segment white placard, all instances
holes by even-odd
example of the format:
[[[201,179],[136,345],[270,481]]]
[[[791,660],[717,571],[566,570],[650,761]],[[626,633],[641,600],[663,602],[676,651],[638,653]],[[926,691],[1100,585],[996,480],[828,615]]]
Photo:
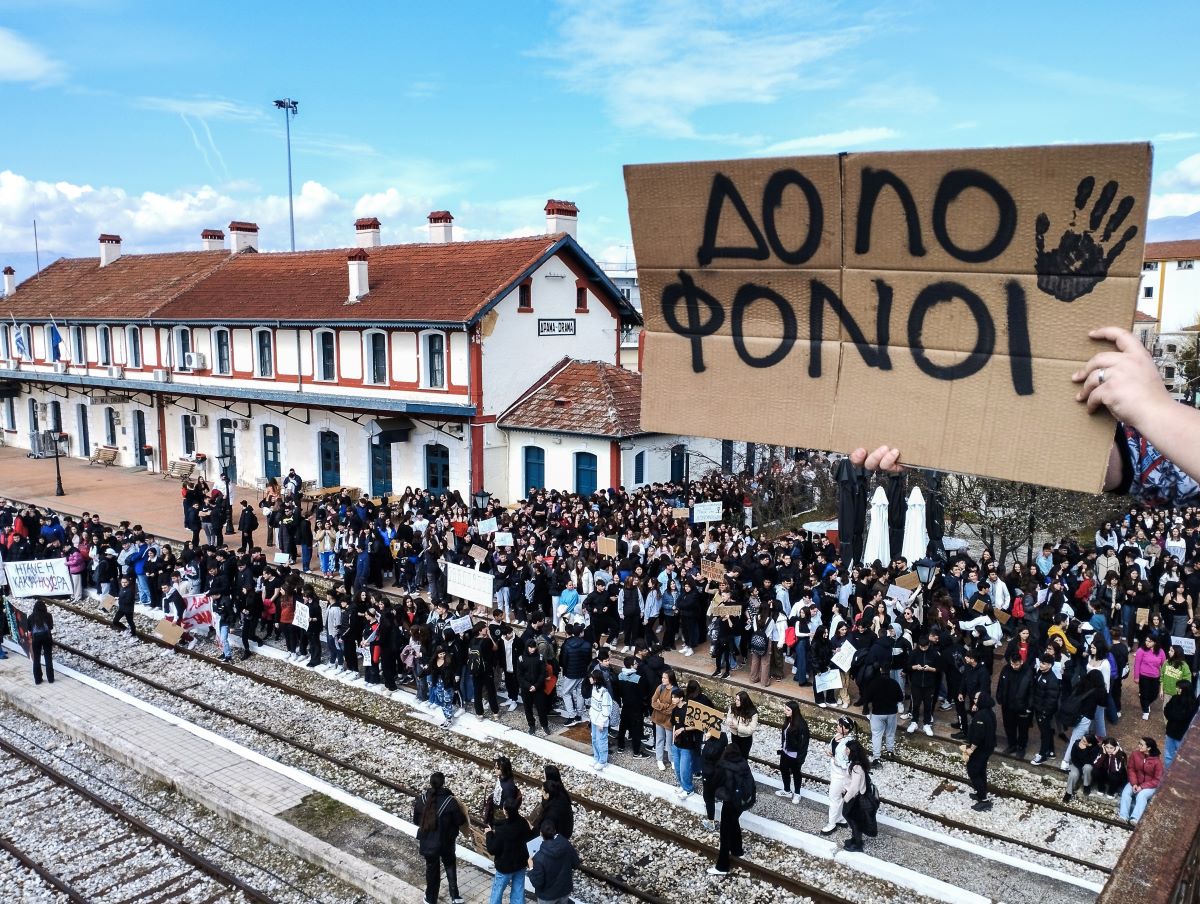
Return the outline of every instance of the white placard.
[[[290,562],[290,557],[288,553],[284,552],[276,552],[273,557],[273,564],[287,566]]]
[[[1186,656],[1191,656],[1195,654],[1196,647],[1194,638],[1171,635],[1171,645],[1180,647]]]
[[[886,597],[893,599],[903,605],[907,604],[913,594],[912,591],[894,584],[888,586]]]
[[[817,674],[815,682],[815,691],[819,693],[833,690],[837,690],[841,688],[841,672],[836,668]]]
[[[847,641],[842,644],[837,653],[832,658],[832,663],[839,669],[845,672],[849,672],[851,666],[855,655],[856,649],[851,642]]]
[[[298,600],[294,603],[292,625],[303,630],[307,631],[310,618],[310,608],[308,604],[302,601]]]
[[[463,634],[469,632],[472,627],[472,618],[468,615],[464,615],[450,620],[449,627],[457,634]]]
[[[68,596],[72,591],[70,575],[64,558],[44,560],[20,561],[9,562],[4,567],[10,586],[11,595],[18,598],[25,598],[41,596]]]
[[[698,523],[721,522],[723,515],[722,502],[717,501],[715,502],[709,502],[699,503],[694,506],[692,510],[692,518],[693,522]]]
[[[452,563],[446,562],[447,593],[489,607],[493,605],[493,574],[479,571]]]
[[[491,533],[495,533],[498,529],[498,523],[496,517],[480,520],[477,526],[477,534],[484,535]]]
[[[494,539],[495,545],[498,547],[511,547],[514,545],[513,540],[513,534],[510,532],[496,532]]]

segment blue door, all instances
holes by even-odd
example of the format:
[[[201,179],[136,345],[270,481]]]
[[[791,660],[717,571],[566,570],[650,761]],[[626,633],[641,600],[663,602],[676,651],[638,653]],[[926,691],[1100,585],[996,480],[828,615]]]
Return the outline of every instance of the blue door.
[[[591,453],[582,452],[576,454],[575,469],[575,492],[581,495],[588,496],[595,493],[597,486],[597,456]]]
[[[263,425],[262,433],[263,477],[279,479],[281,475],[280,434],[278,427],[273,425]]]
[[[448,448],[440,444],[434,444],[426,447],[426,487],[432,495],[440,495],[448,492],[450,479],[449,454]]]
[[[535,446],[525,446],[524,458],[525,477],[523,490],[527,490],[534,488],[545,489],[545,454],[543,448]]]
[[[221,473],[221,479],[225,480],[231,485],[236,482],[237,466],[235,452],[235,434],[232,420],[228,418],[223,418],[218,421],[218,447],[219,455],[226,458],[228,462],[227,471]]]
[[[319,436],[319,448],[321,487],[336,487],[341,485],[340,464],[340,441],[338,435],[331,431],[320,431]]]
[[[688,479],[687,468],[687,450],[685,445],[681,444],[677,444],[671,448],[671,482],[677,484],[682,484]]]
[[[146,452],[147,437],[145,416],[143,410],[137,409],[134,413],[134,432],[135,458],[137,465],[145,467],[148,459]]]
[[[374,443],[369,444],[370,455],[371,494],[378,497],[392,494],[392,447],[390,443]]]

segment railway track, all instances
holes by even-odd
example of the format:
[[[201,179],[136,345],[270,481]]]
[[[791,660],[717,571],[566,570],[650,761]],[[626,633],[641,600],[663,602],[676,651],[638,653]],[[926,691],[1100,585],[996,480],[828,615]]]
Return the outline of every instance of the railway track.
[[[164,682],[116,664],[74,646],[55,641],[59,649],[97,667],[120,675],[184,703],[301,751],[307,759],[315,758],[409,799],[421,790],[408,782],[396,780],[373,769],[318,748],[267,725],[168,686]],[[493,754],[462,749],[392,720],[384,720],[199,653],[186,651],[191,658],[267,687],[429,749],[442,759],[458,760],[477,770],[474,785],[488,781],[494,766]],[[780,845],[774,848],[766,841],[760,847],[785,858],[778,869],[750,859],[735,858],[735,867],[755,882],[792,895],[784,900],[811,901],[815,904],[837,904],[862,899],[840,895],[819,884],[799,878],[800,869],[790,869],[787,860],[808,859],[808,872],[849,869]],[[693,855],[706,866],[716,860],[717,848],[666,825],[665,820],[639,815],[603,801],[572,792],[577,805],[592,814],[623,826],[621,838],[630,839],[630,831],[646,836],[652,849],[661,850],[664,843]],[[693,893],[677,894],[662,886],[661,875],[654,881],[638,874],[638,869],[647,863],[617,859],[618,871],[605,871],[589,865],[584,871],[593,879],[648,904],[666,904],[695,899]],[[541,776],[516,770],[517,781],[526,787],[527,800],[540,789]],[[580,850],[586,862],[613,862],[612,846],[591,852]],[[905,901],[924,900],[907,889],[894,888]],[[856,873],[854,880],[884,886],[882,882]],[[64,607],[81,615],[91,616],[70,606]]]
[[[72,904],[175,904],[216,904],[220,902],[249,902],[274,904],[274,900],[201,855],[184,846],[22,749],[0,738],[0,806],[7,815],[0,833],[0,849]]]
[[[214,658],[195,651],[187,651],[188,656],[229,672],[244,676],[256,682],[308,701],[344,716],[376,725],[388,731],[400,730],[406,737],[417,737],[421,743],[432,744],[443,754],[460,758],[463,753],[457,746],[452,747],[427,738],[423,734],[404,731],[390,719],[382,720],[357,708],[345,706],[291,685],[242,667],[220,663]],[[1012,838],[998,831],[990,831],[976,825],[971,825],[897,801],[888,801],[899,808],[940,823],[950,829],[970,833],[990,840],[1012,842]],[[677,832],[662,832],[660,826],[635,817],[632,823],[640,829],[654,834],[662,840],[674,843],[707,857],[716,856],[713,848]],[[1097,869],[1093,861],[1064,854],[1059,850],[1022,841],[1021,844],[1031,850],[1089,869]],[[774,881],[798,894],[813,894],[802,890],[793,883],[779,883],[778,877],[766,875],[756,869],[752,861],[746,861],[744,865],[749,873],[766,881]],[[204,708],[204,701],[162,687],[164,691]],[[77,610],[72,605],[62,607],[97,622],[102,620],[88,612]],[[601,806],[596,809],[600,812],[628,822],[623,816],[614,815],[611,807]],[[477,765],[490,766],[490,759],[475,757]],[[609,881],[613,877],[595,877],[619,889],[619,884]],[[270,734],[260,723],[253,723],[254,730]],[[774,768],[769,761],[758,759],[760,765]],[[809,780],[827,781],[809,773]],[[361,774],[353,764],[340,763]],[[279,738],[288,744],[293,742],[277,733]],[[136,680],[146,682],[145,676],[135,675]],[[372,773],[371,778],[378,781],[383,777]],[[533,776],[524,776],[529,782],[537,781]],[[621,889],[633,894],[637,893],[628,887]],[[86,659],[91,655],[77,650]],[[386,786],[390,783],[384,778],[380,783]],[[236,722],[239,717],[229,714]],[[424,730],[428,731],[429,725],[423,725]],[[109,668],[108,663],[98,663]]]

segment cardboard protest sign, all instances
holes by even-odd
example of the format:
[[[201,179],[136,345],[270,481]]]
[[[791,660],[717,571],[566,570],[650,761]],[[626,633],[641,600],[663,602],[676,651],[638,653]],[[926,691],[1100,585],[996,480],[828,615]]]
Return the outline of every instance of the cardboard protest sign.
[[[817,674],[815,684],[815,692],[820,693],[832,690],[839,690],[842,685],[842,681],[841,672],[836,668]]]
[[[1196,645],[1194,639],[1186,637],[1171,635],[1171,642],[1172,646],[1179,646],[1187,657],[1195,654]]]
[[[688,519],[690,516],[690,510],[686,507],[673,507],[671,510],[671,517],[677,519]]]
[[[1142,264],[1151,157],[1149,144],[911,152],[626,166],[625,176],[645,317],[642,427],[651,432],[691,434],[700,420],[717,437],[840,451],[889,443],[911,464],[1092,492],[1100,490],[1114,431],[1111,417],[1090,415],[1076,401],[1070,374],[1105,345],[1087,339],[1089,328],[1132,324]],[[896,417],[899,403],[937,416]],[[1002,442],[1003,437],[1037,435],[1038,443]]]
[[[907,590],[914,591],[920,586],[920,580],[918,576],[915,572],[907,572],[896,577],[894,585],[903,588]]]
[[[497,547],[513,547],[513,534],[510,532],[497,532],[494,537],[494,541]]]
[[[712,608],[713,615],[718,618],[723,618],[728,617],[735,618],[741,615],[743,607],[739,605],[719,605]]]
[[[6,563],[5,570],[9,583],[9,591],[15,598],[25,598],[41,596],[66,596],[72,593],[71,581],[65,559],[56,559],[13,561]]]
[[[725,713],[720,710],[697,703],[693,701],[687,701],[686,726],[690,729],[699,730],[707,734],[715,736],[720,734],[725,720]]]
[[[444,563],[446,567],[447,593],[491,608],[493,600],[493,578],[491,574],[451,563]]]
[[[300,600],[296,600],[293,605],[292,625],[303,630],[307,631],[310,618],[310,608],[308,604]]]
[[[856,649],[850,642],[844,642],[836,653],[831,659],[832,664],[844,672],[849,672],[851,665],[852,665]]]
[[[273,556],[272,560],[273,564],[285,566],[289,565],[290,561],[290,555],[286,552],[276,552]]]
[[[617,556],[617,549],[616,538],[602,536],[597,539],[597,549],[600,554],[615,557]]]
[[[182,627],[164,618],[157,623],[152,633],[163,640],[172,645],[178,644],[182,638],[184,631]]]
[[[718,502],[710,502],[698,503],[693,507],[692,514],[693,520],[697,523],[721,522],[723,515],[722,503]]]
[[[912,591],[896,583],[888,586],[886,594],[887,598],[897,601],[901,605],[907,604],[913,594]]]
[[[488,552],[486,548],[473,544],[472,544],[468,550],[468,555],[477,562],[481,563],[488,557]]]
[[[724,566],[721,562],[709,559],[701,559],[700,564],[701,578],[709,579],[720,582],[724,579],[726,571]]]
[[[111,614],[113,611],[117,603],[116,597],[106,594],[99,597],[99,607],[106,613]]]

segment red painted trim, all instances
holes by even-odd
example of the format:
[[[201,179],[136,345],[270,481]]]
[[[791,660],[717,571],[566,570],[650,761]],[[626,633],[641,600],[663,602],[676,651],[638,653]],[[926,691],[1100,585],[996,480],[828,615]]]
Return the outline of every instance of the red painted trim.
[[[609,483],[610,487],[618,487],[622,484],[621,475],[621,453],[620,444],[617,440],[610,442],[610,479]]]
[[[484,469],[484,428],[482,424],[472,424],[470,428],[471,434],[470,454],[471,458],[471,492],[473,493],[483,489]]]
[[[638,367],[639,373],[643,371],[644,342],[646,333],[644,327],[638,337],[637,355]]]
[[[483,396],[482,338],[479,325],[475,325],[467,334],[467,338],[469,345],[468,363],[469,367],[469,384],[471,388],[471,401],[477,412],[483,412]]]
[[[160,470],[165,473],[168,467],[166,423],[164,394],[157,392],[154,396],[156,416],[158,423],[158,454]]]

